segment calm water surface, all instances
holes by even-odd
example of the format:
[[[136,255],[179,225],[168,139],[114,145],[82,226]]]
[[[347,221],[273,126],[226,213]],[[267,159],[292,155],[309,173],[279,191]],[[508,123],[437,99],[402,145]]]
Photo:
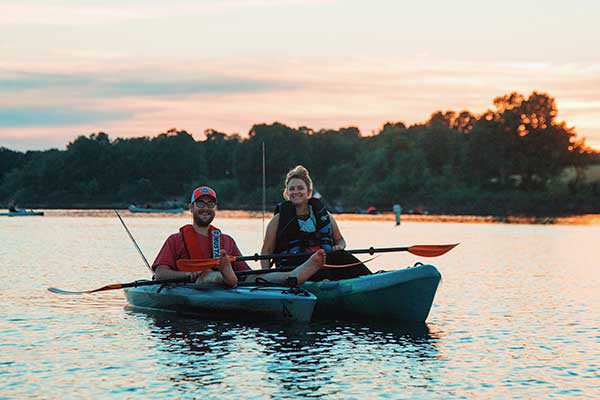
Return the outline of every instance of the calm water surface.
[[[412,326],[400,323],[375,324],[328,321],[297,325],[199,320],[127,310],[122,291],[83,296],[57,296],[45,290],[50,286],[77,291],[147,277],[147,270],[116,217],[51,215],[40,218],[0,218],[0,326],[0,398],[368,398],[600,398],[600,226],[573,226],[434,223],[406,223],[396,228],[392,222],[338,221],[350,248],[462,242],[458,247],[442,257],[424,260],[406,253],[386,254],[369,263],[372,270],[400,268],[421,260],[435,264],[444,277],[427,323]],[[146,255],[152,260],[166,236],[188,221],[186,217],[143,218],[122,214]],[[234,235],[243,253],[252,255],[261,248],[261,219],[218,219],[215,224]]]

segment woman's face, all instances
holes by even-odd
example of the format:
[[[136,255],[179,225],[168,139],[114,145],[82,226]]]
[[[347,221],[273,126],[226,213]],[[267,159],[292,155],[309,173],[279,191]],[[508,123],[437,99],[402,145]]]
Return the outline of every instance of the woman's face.
[[[288,184],[286,188],[286,192],[287,196],[291,202],[295,205],[300,205],[308,202],[311,195],[307,187],[306,183],[302,180],[297,178],[292,178],[294,179],[289,180]]]

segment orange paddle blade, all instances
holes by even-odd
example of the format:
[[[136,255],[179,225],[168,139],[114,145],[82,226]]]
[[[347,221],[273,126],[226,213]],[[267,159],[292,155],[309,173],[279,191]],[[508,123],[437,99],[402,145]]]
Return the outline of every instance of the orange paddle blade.
[[[211,258],[209,259],[183,259],[177,260],[176,264],[178,269],[185,272],[194,272],[212,268],[218,266],[219,262],[219,258]],[[234,256],[229,256],[230,262],[236,262],[236,257]]]
[[[407,251],[418,256],[427,257],[436,257],[442,255],[446,253],[458,245],[459,243],[448,245],[416,245],[408,247]]]

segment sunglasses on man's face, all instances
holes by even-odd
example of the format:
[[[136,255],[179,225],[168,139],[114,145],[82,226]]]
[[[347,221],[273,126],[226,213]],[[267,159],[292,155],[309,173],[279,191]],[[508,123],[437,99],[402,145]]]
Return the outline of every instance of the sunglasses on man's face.
[[[207,202],[199,200],[197,201],[194,202],[194,203],[198,208],[203,209],[207,208],[209,209],[213,209],[216,207],[216,203],[214,202]]]

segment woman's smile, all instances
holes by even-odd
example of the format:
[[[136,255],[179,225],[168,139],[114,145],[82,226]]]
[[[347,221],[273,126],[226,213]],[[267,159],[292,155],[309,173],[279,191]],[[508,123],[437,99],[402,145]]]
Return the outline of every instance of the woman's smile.
[[[289,182],[286,190],[289,200],[295,203],[299,203],[308,201],[309,197],[309,192],[305,182],[300,179],[293,178]]]

